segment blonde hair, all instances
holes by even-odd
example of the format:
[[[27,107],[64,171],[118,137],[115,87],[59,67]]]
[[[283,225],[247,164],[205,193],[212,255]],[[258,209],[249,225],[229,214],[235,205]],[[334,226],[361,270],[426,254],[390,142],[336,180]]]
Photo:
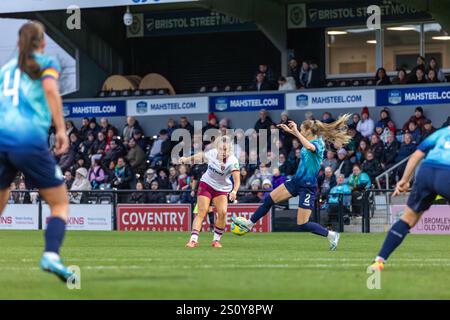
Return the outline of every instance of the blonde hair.
[[[227,144],[228,148],[227,147],[227,152],[226,157],[227,157],[234,154],[234,146],[232,137],[231,137],[227,135],[221,135],[217,137],[216,137],[213,143],[212,144],[213,148],[217,149],[219,153],[223,149],[220,147],[224,144]]]
[[[347,124],[349,120],[352,116],[352,114],[345,114],[335,121],[331,123],[326,123],[316,120],[307,120],[302,123],[305,130],[310,130],[313,135],[317,136],[321,136],[330,143],[337,144],[345,145],[349,143],[352,138],[348,133],[348,129]]]

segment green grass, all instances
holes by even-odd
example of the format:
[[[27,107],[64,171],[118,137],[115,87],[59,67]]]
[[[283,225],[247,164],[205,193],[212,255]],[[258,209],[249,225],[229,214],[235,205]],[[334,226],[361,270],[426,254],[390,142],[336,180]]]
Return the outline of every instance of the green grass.
[[[81,290],[69,290],[54,276],[40,271],[37,267],[43,244],[43,232],[11,231],[0,231],[0,299],[7,299],[333,299],[450,299],[450,240],[449,236],[409,235],[400,249],[393,255],[386,270],[382,272],[381,290],[368,290],[366,286],[367,275],[366,267],[377,252],[384,238],[384,234],[343,234],[338,252],[329,252],[327,240],[310,234],[286,233],[254,234],[238,237],[227,233],[224,237],[222,250],[210,247],[211,234],[202,234],[199,248],[189,250],[183,247],[188,239],[188,233],[112,232],[68,232],[62,252],[66,264],[80,265],[82,272]]]

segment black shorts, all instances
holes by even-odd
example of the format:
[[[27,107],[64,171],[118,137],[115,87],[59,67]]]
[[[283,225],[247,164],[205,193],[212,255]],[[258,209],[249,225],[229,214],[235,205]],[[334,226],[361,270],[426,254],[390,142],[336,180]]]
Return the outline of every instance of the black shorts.
[[[437,196],[440,195],[450,201],[450,170],[441,168],[432,167],[425,165],[420,168],[416,176],[416,179],[406,205],[417,213],[421,213],[429,209],[434,202]]]
[[[299,200],[298,207],[300,208],[314,210],[315,206],[316,190],[316,186],[305,186],[301,184],[299,180],[294,176],[284,184],[289,193],[294,197],[299,196]]]
[[[52,154],[48,150],[42,149],[36,149],[29,151],[30,150],[7,151],[6,152],[0,151],[0,189],[5,189],[9,187],[14,180],[19,170],[24,174],[26,179],[31,185],[30,187],[34,188],[43,189],[56,187],[62,185],[64,182],[64,177]]]

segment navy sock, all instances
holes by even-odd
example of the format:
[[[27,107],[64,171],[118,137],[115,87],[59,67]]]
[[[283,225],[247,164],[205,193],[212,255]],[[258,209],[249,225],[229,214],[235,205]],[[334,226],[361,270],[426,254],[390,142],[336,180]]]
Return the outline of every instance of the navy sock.
[[[326,228],[319,224],[314,222],[308,222],[302,225],[298,225],[298,230],[303,231],[309,232],[325,237],[327,237],[329,232]]]
[[[48,221],[47,229],[45,235],[45,252],[53,252],[59,254],[59,250],[64,238],[66,224],[64,220],[58,217],[53,217]]]
[[[402,220],[398,220],[392,227],[387,235],[384,243],[378,255],[380,257],[386,260],[397,247],[401,244],[403,240],[409,232],[410,227],[407,223]]]
[[[268,213],[274,204],[274,202],[270,195],[269,195],[264,202],[254,213],[251,217],[250,220],[254,223],[255,223],[264,216]]]

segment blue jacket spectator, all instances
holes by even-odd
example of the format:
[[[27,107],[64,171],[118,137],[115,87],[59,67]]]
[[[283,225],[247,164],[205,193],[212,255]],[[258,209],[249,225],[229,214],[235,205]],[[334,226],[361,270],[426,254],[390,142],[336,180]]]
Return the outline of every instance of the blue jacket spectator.
[[[356,163],[353,167],[353,172],[348,179],[348,183],[352,190],[365,190],[370,189],[371,185],[371,180],[368,174],[364,172],[362,172],[361,167],[357,164]]]

